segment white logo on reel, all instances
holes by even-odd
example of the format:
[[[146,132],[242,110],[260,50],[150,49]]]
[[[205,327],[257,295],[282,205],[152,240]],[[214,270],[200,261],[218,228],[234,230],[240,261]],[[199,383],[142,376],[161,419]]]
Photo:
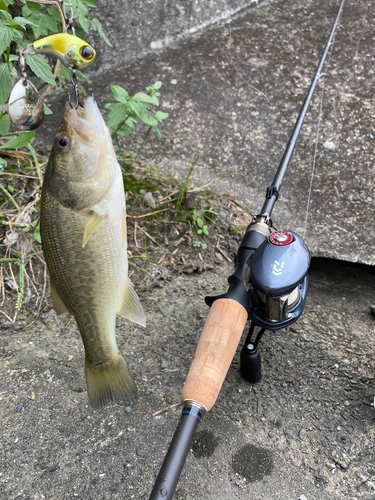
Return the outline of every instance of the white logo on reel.
[[[275,262],[273,266],[272,275],[273,273],[276,277],[277,276],[281,275],[283,270],[284,264],[286,262],[282,262],[281,265],[276,259]],[[281,267],[278,267],[279,266]]]

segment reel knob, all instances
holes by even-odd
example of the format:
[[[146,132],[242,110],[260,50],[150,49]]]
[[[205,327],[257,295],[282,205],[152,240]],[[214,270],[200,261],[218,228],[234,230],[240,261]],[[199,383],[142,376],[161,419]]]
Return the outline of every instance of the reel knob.
[[[240,368],[241,376],[246,380],[251,383],[256,383],[260,381],[262,377],[261,370],[261,357],[259,352],[257,348],[254,349],[254,346],[251,344],[246,345],[246,342],[241,351],[240,356]]]

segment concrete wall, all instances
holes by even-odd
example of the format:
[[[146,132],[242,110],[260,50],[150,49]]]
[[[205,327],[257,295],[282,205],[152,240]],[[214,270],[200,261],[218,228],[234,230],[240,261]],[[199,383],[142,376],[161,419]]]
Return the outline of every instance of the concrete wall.
[[[95,33],[90,39],[98,52],[97,60],[89,73],[97,72],[117,64],[125,64],[134,58],[162,48],[182,38],[193,34],[221,20],[227,19],[244,9],[263,3],[263,0],[97,0],[98,9],[91,9],[91,14],[100,20],[106,33],[113,45],[113,49],[109,48]]]

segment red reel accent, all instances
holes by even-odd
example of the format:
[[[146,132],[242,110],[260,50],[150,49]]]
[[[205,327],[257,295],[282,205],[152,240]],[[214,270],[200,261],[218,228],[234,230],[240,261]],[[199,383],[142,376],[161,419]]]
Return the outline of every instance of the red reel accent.
[[[293,237],[289,232],[285,231],[275,231],[277,232],[273,232],[270,236],[270,242],[275,245],[279,246],[286,245],[290,244],[293,240]]]

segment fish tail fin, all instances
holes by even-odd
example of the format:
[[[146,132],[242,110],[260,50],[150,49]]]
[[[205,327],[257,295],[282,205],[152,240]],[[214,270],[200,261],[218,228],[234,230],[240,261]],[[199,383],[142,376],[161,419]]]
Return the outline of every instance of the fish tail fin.
[[[105,366],[99,367],[90,362],[86,358],[85,365],[85,370],[87,382],[87,387],[90,405],[94,409],[98,409],[104,406],[111,401],[124,405],[128,405],[132,403],[136,400],[137,389],[134,381],[127,367],[124,358],[119,354],[115,360]]]

